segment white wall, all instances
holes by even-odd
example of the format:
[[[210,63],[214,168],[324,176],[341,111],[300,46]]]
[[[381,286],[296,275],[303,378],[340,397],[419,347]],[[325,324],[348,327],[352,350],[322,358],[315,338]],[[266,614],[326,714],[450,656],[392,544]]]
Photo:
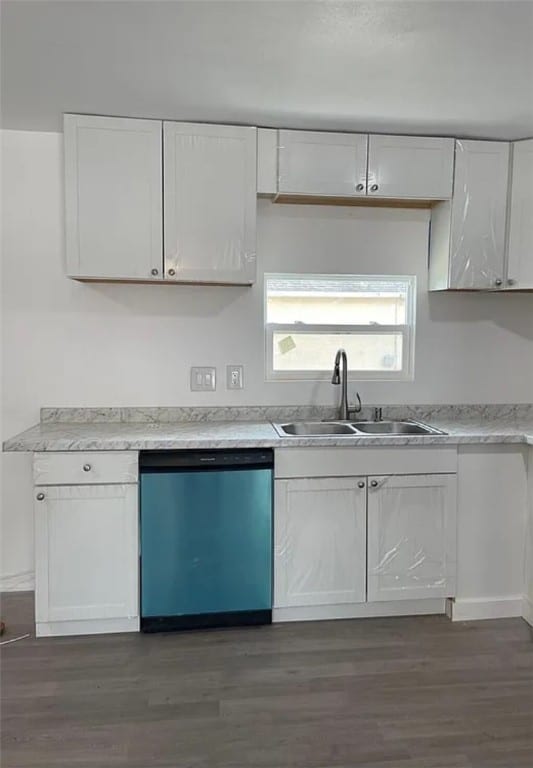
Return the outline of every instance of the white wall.
[[[321,383],[268,383],[264,382],[261,279],[253,288],[81,284],[63,276],[62,138],[60,134],[6,131],[2,133],[3,165],[3,428],[3,439],[38,421],[40,406],[70,406],[331,403],[338,395],[337,388]],[[533,295],[429,295],[426,291],[428,212],[412,210],[276,205],[262,199],[258,204],[258,257],[260,270],[416,274],[419,282],[415,381],[407,383],[363,383],[357,386],[366,403],[531,402],[533,389]],[[32,572],[32,505],[29,456],[5,455],[4,466],[1,575]],[[218,365],[220,385],[216,393],[189,393],[189,366]],[[225,363],[244,363],[246,388],[241,392],[225,392]],[[23,583],[15,578],[8,585]]]

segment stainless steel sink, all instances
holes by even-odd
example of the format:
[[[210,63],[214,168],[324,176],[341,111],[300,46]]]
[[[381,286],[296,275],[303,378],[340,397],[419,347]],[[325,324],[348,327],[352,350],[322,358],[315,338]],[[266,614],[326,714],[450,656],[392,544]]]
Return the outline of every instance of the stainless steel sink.
[[[447,434],[424,423],[408,420],[403,421],[362,421],[349,423],[343,422],[310,422],[303,421],[284,424],[273,424],[280,437],[291,437],[306,436],[310,437],[333,436],[358,436],[369,435],[380,436],[419,435],[442,435]]]
[[[445,434],[445,433],[428,425],[412,421],[379,421],[375,422],[369,421],[367,422],[353,422],[352,426],[360,433],[378,435],[417,435],[440,434]]]
[[[335,422],[302,422],[304,421],[274,426],[280,436],[321,436],[352,435],[356,434],[355,430],[350,424]]]

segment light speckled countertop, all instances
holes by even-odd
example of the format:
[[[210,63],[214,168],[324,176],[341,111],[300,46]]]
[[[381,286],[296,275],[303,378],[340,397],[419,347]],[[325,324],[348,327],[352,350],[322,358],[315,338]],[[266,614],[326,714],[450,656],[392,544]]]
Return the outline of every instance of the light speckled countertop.
[[[456,412],[435,409],[424,421],[448,434],[442,435],[378,436],[370,435],[307,437],[279,437],[269,421],[210,421],[198,420],[177,422],[145,420],[107,421],[100,410],[101,419],[94,421],[83,420],[65,421],[44,420],[39,424],[6,441],[3,446],[4,451],[27,451],[146,450],[286,447],[319,446],[376,446],[431,445],[491,443],[519,443],[533,445],[533,414],[524,408],[497,406],[473,406],[471,413],[460,411],[458,406]],[[405,417],[422,418],[420,411],[415,417],[412,409],[406,409]],[[398,418],[395,407],[393,417]]]

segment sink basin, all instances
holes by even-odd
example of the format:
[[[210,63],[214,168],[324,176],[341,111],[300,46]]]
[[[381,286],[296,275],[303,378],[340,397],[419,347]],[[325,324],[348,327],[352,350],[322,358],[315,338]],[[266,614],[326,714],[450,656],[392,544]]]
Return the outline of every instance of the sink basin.
[[[301,436],[315,437],[324,436],[339,436],[384,435],[420,435],[445,434],[444,432],[425,424],[413,421],[364,421],[348,423],[342,422],[301,421],[285,424],[273,424],[277,432],[281,437],[292,436],[292,437]]]
[[[317,436],[340,435],[352,435],[356,434],[354,429],[349,424],[333,422],[296,422],[282,425],[274,425],[276,429],[281,436]]]
[[[417,435],[440,434],[446,434],[441,431],[427,425],[410,421],[382,421],[378,422],[355,422],[351,425],[359,432],[367,434],[382,435]]]

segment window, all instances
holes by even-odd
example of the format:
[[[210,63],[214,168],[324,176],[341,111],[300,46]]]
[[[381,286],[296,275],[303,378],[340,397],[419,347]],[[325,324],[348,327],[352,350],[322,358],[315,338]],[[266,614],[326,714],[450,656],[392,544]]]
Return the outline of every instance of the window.
[[[337,349],[342,347],[347,351],[350,379],[407,380],[413,378],[414,354],[415,292],[416,280],[414,276],[385,276],[266,274],[265,279],[265,311],[267,380],[318,380],[330,378]]]

